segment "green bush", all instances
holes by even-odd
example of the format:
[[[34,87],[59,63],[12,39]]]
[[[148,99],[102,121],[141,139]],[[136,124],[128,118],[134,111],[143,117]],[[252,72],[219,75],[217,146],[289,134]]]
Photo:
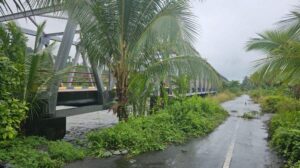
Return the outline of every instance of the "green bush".
[[[241,117],[245,119],[250,119],[248,120],[253,119],[254,119],[258,117],[257,115],[260,114],[256,111],[253,111],[249,112],[245,112]]]
[[[6,57],[0,55],[0,82],[0,100],[4,100],[11,97],[14,91],[17,87],[20,82],[20,76],[19,72],[13,63]]]
[[[300,110],[300,101],[295,99],[281,96],[267,96],[263,98],[262,99],[261,105],[262,109],[262,112],[267,113],[288,112],[289,111],[296,111]]]
[[[288,128],[281,127],[275,131],[271,141],[272,146],[289,161],[293,163],[300,160],[300,130],[298,129],[296,129]]]
[[[17,86],[20,81],[19,75],[17,70],[13,64],[8,58],[1,56],[0,57],[0,112],[0,140],[11,139],[15,137],[17,135],[20,124],[25,118],[27,109],[26,105],[24,102],[17,100],[19,99],[11,98],[15,95],[14,90],[16,90]]]
[[[20,101],[16,99],[7,99],[9,100],[1,101],[0,99],[0,114],[1,112],[0,119],[0,141],[2,140],[11,139],[15,138],[18,132],[18,130],[22,121],[25,119],[26,115],[26,111],[28,110],[25,103]]]
[[[272,136],[276,129],[277,129],[281,127],[289,128],[298,129],[300,130],[300,111],[296,112],[281,112],[272,117],[272,118],[269,124],[269,130],[270,136]]]
[[[287,98],[283,99],[284,100],[278,102],[276,108],[277,112],[291,112],[300,111],[300,100],[295,99],[291,98]]]
[[[291,166],[291,168],[300,168],[300,159],[299,161]]]
[[[68,162],[74,160],[80,159],[84,157],[84,152],[80,149],[76,148],[70,144],[65,142],[57,141],[47,141],[46,139],[38,137],[30,137],[22,138],[20,137],[13,140],[0,142],[0,162],[8,163],[12,164],[16,168],[59,168],[64,166],[64,162]]]
[[[227,114],[218,104],[198,97],[190,98],[183,101],[176,101],[171,105],[153,115],[147,117],[131,118],[126,122],[122,122],[114,127],[98,131],[93,131],[88,134],[88,139],[90,143],[90,151],[97,156],[104,156],[105,151],[110,150],[116,150],[127,149],[133,155],[148,151],[159,150],[164,149],[169,143],[182,143],[187,138],[206,134],[210,132],[226,118]]]
[[[270,122],[269,126],[269,130],[271,139],[271,144],[278,152],[279,153],[286,158],[290,166],[295,168],[300,165],[295,162],[299,162],[300,156],[300,111],[297,112],[280,112],[275,115]]]
[[[279,102],[284,100],[284,97],[280,96],[268,96],[264,97],[261,103],[262,111],[264,113],[276,113],[278,111],[277,106]]]
[[[85,154],[83,150],[80,150],[76,148],[71,144],[63,141],[53,141],[48,143],[48,152],[50,156],[52,159],[56,159],[61,160],[65,162],[69,162],[73,160],[77,160],[82,159],[84,158]]]

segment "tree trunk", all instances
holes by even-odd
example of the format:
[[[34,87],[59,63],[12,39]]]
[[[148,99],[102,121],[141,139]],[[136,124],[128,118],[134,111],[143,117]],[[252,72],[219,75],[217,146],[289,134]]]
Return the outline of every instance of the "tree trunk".
[[[128,74],[126,70],[125,71],[123,70],[118,69],[115,74],[115,76],[117,81],[116,85],[116,89],[118,101],[118,105],[116,111],[117,115],[119,119],[119,121],[127,121],[128,119],[128,113],[126,107],[126,105],[128,101]]]

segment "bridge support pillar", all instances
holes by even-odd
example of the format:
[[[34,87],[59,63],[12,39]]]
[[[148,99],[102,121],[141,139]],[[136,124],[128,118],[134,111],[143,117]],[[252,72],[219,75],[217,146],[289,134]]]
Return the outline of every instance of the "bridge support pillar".
[[[66,132],[66,117],[58,117],[52,118],[37,118],[33,120],[28,120],[25,124],[22,129],[24,130],[24,134],[28,136],[33,136],[31,135],[37,136],[41,136],[46,138],[50,140],[56,140],[61,139],[65,136]]]

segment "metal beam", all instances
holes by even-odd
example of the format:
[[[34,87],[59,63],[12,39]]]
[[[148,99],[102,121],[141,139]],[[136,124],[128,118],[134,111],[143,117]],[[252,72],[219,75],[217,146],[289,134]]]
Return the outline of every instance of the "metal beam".
[[[53,33],[48,33],[44,35],[51,37],[49,36],[62,36],[64,32],[57,32]],[[76,30],[76,34],[80,33],[80,30]]]
[[[88,113],[95,112],[103,110],[105,110],[103,106],[104,105],[89,105],[91,106],[86,106],[74,108],[65,109],[61,110],[57,110],[55,116],[58,117],[66,117],[76,115]]]
[[[62,10],[62,7],[60,6],[54,6],[56,7],[52,7],[40,8],[31,10],[20,12],[15,13],[3,16],[0,17],[0,22],[8,21],[12,20],[19,19],[32,16],[46,14],[46,13],[50,13],[60,11]]]
[[[35,36],[37,35],[37,31],[28,29],[26,28],[21,28],[22,32],[26,34],[31,36]],[[46,34],[45,33],[44,38],[48,38],[49,40],[58,41],[56,42],[61,42],[63,41],[61,37],[52,36],[48,36],[48,34]],[[72,45],[77,45],[78,43],[79,42],[74,42],[73,40]]]
[[[75,57],[72,63],[73,68],[72,71],[73,72],[75,72],[76,68],[75,67],[78,62],[80,54],[80,50],[79,50],[78,46],[76,46],[76,50]],[[75,73],[70,73],[68,77],[68,83],[69,81],[68,86],[69,87],[73,86],[72,85],[73,80],[75,75]]]
[[[98,103],[104,104],[105,102],[103,94],[104,89],[103,84],[101,77],[101,71],[98,66],[98,65],[90,61],[93,75],[94,75],[94,77],[97,89],[99,97],[99,101],[101,101]]]
[[[93,84],[94,81],[91,74],[90,75],[91,72],[89,67],[90,67],[88,63],[88,61],[86,57],[86,54],[85,53],[81,53],[82,58],[83,60],[83,64],[86,68],[86,69],[89,74],[88,77],[89,75],[89,82],[91,82],[91,85],[94,86],[94,82]]]
[[[76,24],[75,21],[71,19],[69,19],[66,26],[61,44],[55,61],[54,68],[55,72],[62,70],[65,67],[73,41],[75,34],[77,26],[77,22]],[[57,99],[60,80],[55,80],[50,87],[49,109],[49,114],[55,116],[56,110]]]

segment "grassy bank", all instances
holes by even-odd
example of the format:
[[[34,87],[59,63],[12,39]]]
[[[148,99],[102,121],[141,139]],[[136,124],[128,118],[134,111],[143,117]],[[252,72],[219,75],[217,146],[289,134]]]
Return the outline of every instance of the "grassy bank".
[[[58,168],[62,167],[65,163],[84,158],[85,154],[84,150],[75,147],[69,143],[61,141],[49,141],[43,138],[37,137],[20,137],[13,140],[0,142],[0,163],[3,164],[7,164],[7,163],[11,165],[15,168]]]
[[[90,143],[89,150],[95,155],[101,157],[106,156],[109,151],[122,150],[128,150],[129,154],[134,155],[148,151],[161,150],[167,147],[168,144],[175,143],[181,143],[191,137],[202,136],[207,134],[224,121],[228,114],[215,102],[197,97],[189,98],[181,102],[178,101],[153,115],[146,117],[132,118],[127,122],[122,122],[114,127],[98,131],[94,131],[88,134],[88,139]]]
[[[254,100],[261,104],[262,110],[265,113],[275,113],[271,120],[269,124],[269,130],[270,144],[279,154],[285,158],[287,162],[286,167],[293,168],[300,168],[300,101],[284,94],[280,91],[257,90],[250,93],[250,94]]]
[[[241,95],[241,93],[239,92],[233,93],[235,92],[231,92],[227,90],[224,91],[219,93],[215,95],[208,97],[208,99],[215,101],[219,103],[220,103],[234,99],[236,97]]]

